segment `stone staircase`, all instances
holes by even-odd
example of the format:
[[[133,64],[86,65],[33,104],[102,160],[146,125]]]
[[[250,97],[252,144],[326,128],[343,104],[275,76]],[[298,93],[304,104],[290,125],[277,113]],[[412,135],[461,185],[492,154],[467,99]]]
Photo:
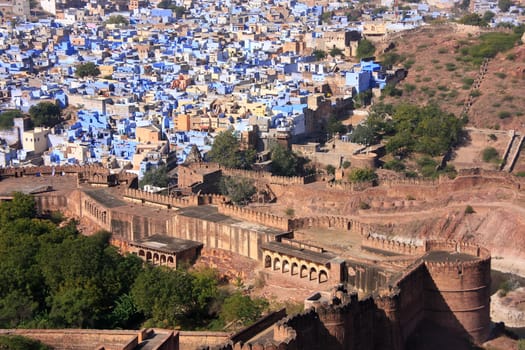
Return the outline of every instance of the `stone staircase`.
[[[523,143],[525,138],[525,136],[515,133],[512,139],[512,143],[506,155],[502,164],[502,171],[509,172],[509,174],[512,170],[518,157]]]
[[[461,115],[467,115],[467,116],[474,101],[475,97],[472,96],[472,92],[475,90],[479,89],[480,86],[486,76],[486,74],[488,71],[488,65],[490,61],[490,59],[489,58],[485,58],[482,63],[479,70],[478,74],[473,84],[472,85],[469,93],[465,100],[463,108]]]

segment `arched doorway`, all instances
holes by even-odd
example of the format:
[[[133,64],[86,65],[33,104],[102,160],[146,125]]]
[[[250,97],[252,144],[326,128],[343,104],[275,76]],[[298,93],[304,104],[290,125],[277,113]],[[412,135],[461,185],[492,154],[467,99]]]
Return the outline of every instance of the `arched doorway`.
[[[299,272],[299,268],[297,263],[295,262],[293,263],[292,264],[291,271],[291,275],[297,275]]]
[[[264,267],[267,268],[271,268],[272,265],[271,258],[269,255],[266,255],[264,261]]]
[[[313,266],[310,270],[310,278],[308,279],[313,280],[317,280],[318,276],[317,271]]]
[[[280,270],[281,268],[281,262],[279,258],[275,258],[274,260],[273,267],[274,270]]]
[[[326,271],[322,270],[320,270],[319,275],[319,283],[324,283],[328,281],[328,275]]]
[[[300,278],[304,278],[308,277],[308,269],[306,265],[302,265],[300,271]]]
[[[285,273],[289,272],[290,270],[290,265],[288,261],[287,260],[283,260],[282,272]]]

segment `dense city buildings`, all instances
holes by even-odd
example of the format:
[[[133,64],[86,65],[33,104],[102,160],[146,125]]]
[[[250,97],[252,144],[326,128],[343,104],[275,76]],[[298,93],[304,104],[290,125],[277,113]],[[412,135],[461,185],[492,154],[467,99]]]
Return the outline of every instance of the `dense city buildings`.
[[[519,237],[511,248],[500,235],[520,231],[523,188],[520,153],[525,129],[500,130],[500,124],[466,129],[471,116],[479,119],[472,107],[488,74],[490,59],[521,64],[524,55],[522,26],[525,11],[521,3],[426,1],[420,3],[296,1],[122,1],[44,0],[40,1],[0,0],[0,200],[11,201],[15,190],[35,197],[38,215],[49,216],[58,211],[76,221],[86,236],[102,229],[111,233],[111,243],[123,254],[134,254],[148,264],[176,269],[198,263],[216,268],[226,279],[264,282],[291,291],[289,298],[304,302],[304,312],[288,315],[280,309],[239,332],[187,332],[179,330],[145,329],[140,331],[54,330],[0,330],[0,334],[18,334],[37,339],[58,349],[303,349],[414,349],[423,341],[446,334],[451,344],[482,345],[502,329],[491,323],[491,263],[509,271],[525,261]],[[434,36],[433,27],[442,35],[438,55],[457,54],[455,64],[432,57],[432,66],[417,62],[414,55],[396,51],[406,35]],[[419,74],[430,68],[435,77],[446,71],[462,80],[459,93],[455,84],[417,87],[414,82],[432,82]],[[426,95],[418,107],[402,103],[396,111],[391,100],[418,89]],[[501,122],[521,115],[518,98],[506,97],[516,111],[497,114]],[[492,146],[473,150],[483,163],[467,152],[456,150],[469,142]],[[513,69],[511,80],[517,90],[525,77],[523,66]],[[494,235],[498,212],[507,217],[509,223]],[[438,107],[439,100],[462,111],[456,116]],[[420,39],[411,43],[420,51],[432,46]],[[480,45],[497,42],[493,52]],[[508,75],[497,70],[495,76],[502,80]],[[454,22],[447,22],[459,13],[465,16]],[[522,266],[511,271],[524,274]]]

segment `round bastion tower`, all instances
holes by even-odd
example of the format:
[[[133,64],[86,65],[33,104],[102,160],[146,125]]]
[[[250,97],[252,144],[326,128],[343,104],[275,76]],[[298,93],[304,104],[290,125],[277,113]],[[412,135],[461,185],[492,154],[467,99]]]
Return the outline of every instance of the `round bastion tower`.
[[[425,311],[427,318],[444,327],[470,336],[475,343],[479,344],[487,340],[489,334],[490,318],[490,281],[491,260],[489,251],[481,247],[458,243],[454,243],[453,251],[434,246],[425,257],[424,261],[430,276],[425,283]]]

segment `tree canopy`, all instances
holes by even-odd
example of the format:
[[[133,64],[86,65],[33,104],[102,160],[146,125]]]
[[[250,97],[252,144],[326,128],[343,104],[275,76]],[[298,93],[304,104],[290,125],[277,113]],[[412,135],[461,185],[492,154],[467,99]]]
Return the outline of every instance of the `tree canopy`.
[[[129,24],[129,20],[125,17],[121,15],[111,15],[108,20],[105,21],[105,24],[124,25],[128,25]]]
[[[5,130],[11,129],[14,125],[14,118],[18,118],[23,117],[23,113],[21,111],[17,110],[6,110],[0,114],[0,129]]]
[[[169,178],[166,165],[162,165],[157,168],[153,168],[145,172],[144,176],[140,181],[139,185],[142,189],[146,185],[150,185],[163,188],[169,186]]]
[[[218,134],[215,139],[211,149],[208,153],[209,160],[216,162],[223,166],[228,168],[249,169],[255,162],[256,151],[252,149],[246,150],[239,150],[239,142],[234,135],[232,130],[227,130]]]
[[[397,106],[392,118],[393,135],[387,141],[386,147],[387,151],[399,155],[414,152],[418,152],[432,156],[443,155],[452,147],[456,146],[460,143],[465,121],[443,111],[435,105],[429,105],[421,107],[413,105],[404,104]]]
[[[370,41],[366,39],[361,39],[363,40],[360,40],[358,45],[356,54],[358,59],[369,57],[374,55],[375,53],[375,48],[374,44]]]
[[[377,175],[373,169],[367,168],[355,168],[350,171],[350,172],[348,176],[349,181],[355,183],[364,182],[368,182],[373,181],[377,179]]]
[[[51,102],[41,102],[29,108],[29,114],[34,125],[37,126],[53,127],[62,121],[61,116],[61,111],[60,107],[56,104]]]
[[[97,65],[92,62],[88,62],[77,65],[75,71],[75,75],[81,78],[88,77],[94,77],[100,75],[101,72]]]
[[[290,150],[279,144],[276,144],[271,148],[272,172],[274,175],[285,176],[294,176],[298,175],[300,162],[298,156]]]
[[[59,226],[48,220],[36,218],[35,202],[32,197],[17,193],[11,202],[0,203],[0,280],[0,328],[13,328],[17,327],[34,328],[138,328],[143,324],[149,327],[180,327],[190,329],[225,326],[222,320],[229,320],[231,313],[242,319],[253,320],[253,317],[244,316],[244,303],[229,305],[225,310],[221,305],[230,292],[219,291],[219,277],[214,270],[204,269],[189,271],[155,267],[145,264],[135,255],[121,255],[110,243],[110,232],[100,232],[91,236],[80,235],[74,222],[63,223]],[[258,308],[259,315],[263,308]]]
[[[232,202],[236,204],[244,204],[248,203],[251,197],[257,192],[252,180],[241,178],[236,178],[227,176],[223,176],[219,185],[222,194],[229,197]]]

